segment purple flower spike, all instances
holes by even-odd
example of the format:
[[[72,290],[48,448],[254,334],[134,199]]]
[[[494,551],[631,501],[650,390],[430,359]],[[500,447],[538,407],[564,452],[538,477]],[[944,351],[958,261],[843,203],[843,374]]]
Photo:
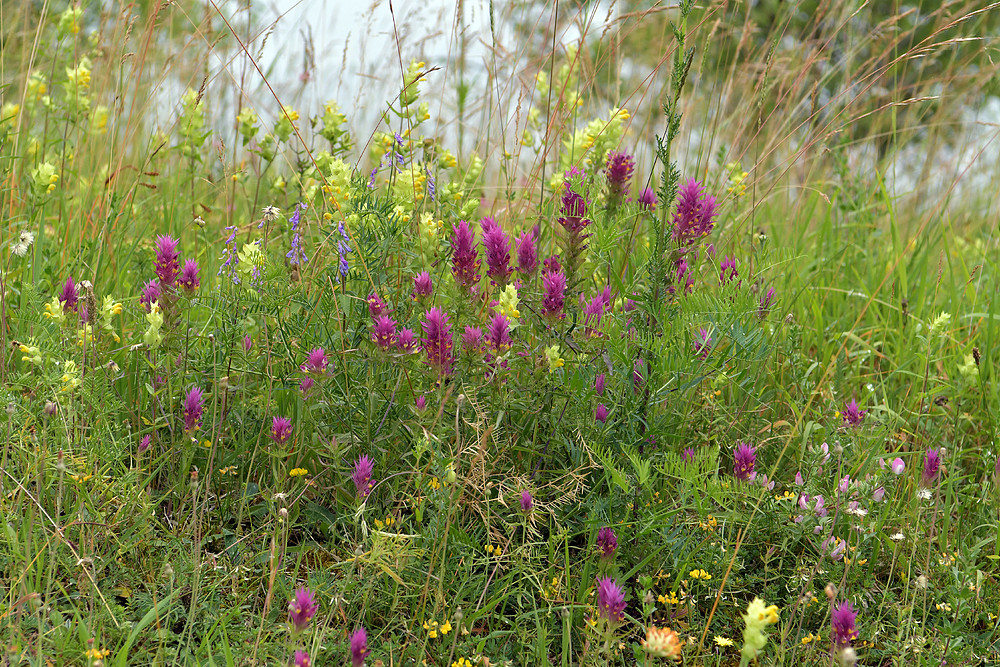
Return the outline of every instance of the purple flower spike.
[[[717,203],[715,198],[706,194],[698,180],[692,179],[680,187],[676,212],[673,217],[673,239],[678,245],[685,246],[691,242],[708,235],[713,229],[717,212]]]
[[[363,455],[355,462],[355,469],[352,478],[359,496],[363,499],[367,498],[371,491],[374,485],[372,477],[374,468],[373,462],[367,455]]]
[[[512,342],[509,333],[509,320],[501,313],[496,313],[491,320],[490,325],[485,335],[486,341],[495,355],[501,355],[507,351],[510,347]]]
[[[480,260],[478,254],[478,245],[475,241],[474,233],[468,222],[463,220],[453,227],[453,232],[451,244],[452,248],[452,272],[456,281],[462,289],[468,291],[479,282]]]
[[[373,319],[388,312],[388,308],[382,299],[374,292],[369,295],[368,299],[367,299],[370,315]]]
[[[396,321],[386,315],[379,315],[374,318],[373,326],[372,339],[382,350],[390,350],[396,346],[397,340]]]
[[[707,359],[708,356],[713,346],[713,339],[708,329],[700,328],[694,342],[694,348],[696,353],[703,359]]]
[[[350,646],[352,662],[352,667],[363,667],[364,661],[366,657],[370,652],[367,646],[367,634],[364,628],[360,628],[351,634],[350,642]]]
[[[306,651],[296,650],[294,656],[294,667],[311,667],[311,661],[309,655]]]
[[[68,277],[64,285],[61,293],[58,299],[62,302],[64,309],[76,311],[77,309],[78,297],[78,291],[76,286],[72,277]]]
[[[404,328],[399,333],[397,339],[397,348],[400,352],[407,353],[411,353],[417,351],[419,347],[419,342],[416,338],[414,332],[408,328]]]
[[[567,285],[565,274],[561,271],[548,271],[544,273],[542,277],[543,289],[543,299],[541,311],[542,315],[549,318],[556,319],[562,317],[562,313],[564,305],[565,292]]]
[[[598,532],[596,540],[596,544],[600,552],[602,557],[611,557],[617,549],[618,545],[617,537],[614,531],[611,527],[603,527]]]
[[[736,268],[736,262],[735,257],[731,256],[724,258],[720,266],[720,285],[724,285],[734,279],[739,275]]]
[[[605,310],[605,301],[602,294],[598,294],[586,304],[583,310],[585,327],[585,335],[588,337],[598,337],[602,335],[598,328]]]
[[[529,491],[526,490],[521,493],[520,500],[520,505],[523,513],[530,513],[533,507],[533,499]]]
[[[289,616],[289,620],[293,627],[294,631],[299,632],[303,631],[318,611],[318,603],[314,592],[305,587],[300,587],[294,591],[294,595],[288,606]]]
[[[595,414],[595,420],[601,422],[602,424],[606,423],[608,416],[609,412],[607,407],[603,404],[599,404],[596,409]]]
[[[516,245],[518,261],[518,272],[524,276],[532,276],[538,268],[539,264],[535,239],[533,231],[529,231],[516,238]]]
[[[655,211],[658,201],[656,194],[652,188],[646,187],[638,199],[638,202],[641,208],[651,211]]]
[[[734,476],[739,480],[743,481],[750,480],[752,481],[755,477],[756,448],[746,443],[739,443],[734,454]]]
[[[466,325],[465,330],[462,336],[462,344],[463,350],[471,352],[481,351],[482,347],[482,336],[483,336],[481,328]]]
[[[598,396],[603,396],[605,390],[606,376],[603,372],[597,375],[595,382],[595,391]]]
[[[618,152],[608,152],[605,173],[608,183],[608,200],[611,205],[619,205],[623,200],[635,167],[634,159],[629,154]]]
[[[425,298],[431,296],[433,289],[433,284],[429,272],[424,271],[414,277],[413,299]]]
[[[423,394],[415,400],[415,407],[419,412],[423,412],[426,408],[426,398]]]
[[[178,241],[167,235],[157,236],[156,245],[155,272],[160,282],[162,287],[169,287],[174,285],[179,272],[178,255]]]
[[[249,352],[252,347],[252,339],[250,335],[246,334],[243,340],[243,347],[245,352]]]
[[[146,451],[149,447],[151,443],[151,437],[148,433],[147,435],[143,437],[138,447],[138,453],[142,453]]]
[[[612,624],[616,624],[622,622],[624,618],[623,614],[626,606],[624,593],[616,581],[610,578],[603,578],[598,580],[598,614]]]
[[[499,285],[505,285],[509,279],[513,270],[510,265],[510,242],[508,237],[499,225],[494,224],[489,230],[484,232],[483,241],[487,263],[487,275]]]
[[[560,255],[553,255],[544,260],[543,265],[543,270],[546,272],[558,272],[562,270],[562,266],[560,262]]]
[[[307,357],[306,361],[300,368],[304,373],[321,375],[325,374],[328,364],[328,360],[323,348],[317,347],[312,350]]]
[[[422,347],[427,356],[427,363],[433,368],[437,369],[440,374],[447,375],[451,373],[453,360],[453,340],[448,315],[443,311],[433,306],[425,315],[425,319],[421,324],[424,336],[422,340]]]
[[[189,294],[194,292],[200,285],[198,274],[199,268],[197,262],[193,259],[186,259],[184,265],[177,283]]]
[[[203,410],[203,393],[198,387],[192,387],[187,394],[185,402],[185,431],[190,432],[196,430],[200,427]]]
[[[280,445],[285,443],[291,437],[293,429],[291,421],[289,418],[275,416],[272,420],[272,424],[270,436],[275,443]]]
[[[856,628],[857,611],[855,612],[852,605],[848,600],[834,607],[831,613],[832,639],[835,645],[840,648],[850,646],[851,642],[859,637]]]
[[[767,291],[760,299],[758,310],[758,317],[762,320],[766,317],[772,305],[775,295],[775,291],[773,287],[769,287]]]
[[[695,458],[696,453],[693,448],[688,447],[683,450],[682,455],[682,462],[687,463],[692,462]]]
[[[933,485],[938,475],[940,469],[941,461],[939,450],[932,448],[926,451],[921,481],[922,486],[928,487]]]
[[[140,297],[140,304],[148,313],[151,309],[151,303],[159,301],[161,294],[159,283],[155,280],[150,280],[143,287]]]
[[[844,427],[852,427],[859,426],[864,418],[866,413],[864,410],[860,410],[855,399],[852,399],[845,407],[842,413]]]

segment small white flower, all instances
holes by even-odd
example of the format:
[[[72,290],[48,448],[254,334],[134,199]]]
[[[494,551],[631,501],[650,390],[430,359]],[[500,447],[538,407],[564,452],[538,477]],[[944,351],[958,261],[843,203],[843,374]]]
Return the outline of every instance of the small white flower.
[[[926,488],[921,488],[923,489],[918,490],[917,494],[919,498],[924,500],[928,500],[932,498],[932,494],[931,490]]]
[[[868,514],[868,510],[861,507],[857,507],[852,509],[850,508],[846,510],[847,513],[855,515],[859,517],[863,517]]]
[[[890,536],[890,539],[896,542],[899,542],[905,539],[905,535],[901,532],[897,532]]]
[[[265,206],[262,210],[262,217],[265,222],[272,222],[276,220],[280,214],[280,209],[274,206]]]
[[[31,246],[34,242],[35,238],[33,233],[25,230],[20,232],[19,238],[19,242],[27,246]]]
[[[21,243],[16,243],[11,248],[13,254],[18,257],[22,257],[26,256],[28,249],[28,245]]]

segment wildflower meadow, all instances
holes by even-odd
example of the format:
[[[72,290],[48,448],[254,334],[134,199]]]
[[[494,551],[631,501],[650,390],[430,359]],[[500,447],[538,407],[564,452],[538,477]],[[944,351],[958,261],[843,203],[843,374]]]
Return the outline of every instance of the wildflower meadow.
[[[1000,357],[1000,197],[1000,3],[507,0],[337,2],[5,0],[0,8],[0,407],[0,665],[590,666],[633,665],[982,665],[1000,663]],[[333,33],[311,26],[333,11],[357,11]]]

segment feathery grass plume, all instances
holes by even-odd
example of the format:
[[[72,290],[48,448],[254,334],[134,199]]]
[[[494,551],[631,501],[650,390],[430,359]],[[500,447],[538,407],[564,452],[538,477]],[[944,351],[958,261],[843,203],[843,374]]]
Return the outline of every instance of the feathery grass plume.
[[[609,526],[599,529],[596,540],[596,545],[601,553],[601,556],[606,558],[612,556],[618,548],[618,539],[612,527]]]
[[[178,261],[179,253],[177,240],[168,235],[159,235],[156,240],[155,265],[155,273],[160,283],[161,289],[173,286],[177,279],[180,269]]]
[[[738,480],[745,481],[749,480],[752,481],[755,477],[756,448],[747,443],[740,442],[736,447],[734,453],[734,475]]]
[[[615,580],[610,578],[601,578],[597,580],[598,588],[598,615],[613,625],[620,623],[624,620],[624,612],[626,604],[623,590]]]
[[[352,667],[363,667],[364,661],[366,657],[370,652],[367,646],[367,632],[362,626],[352,633],[350,640],[350,646],[352,662]]]
[[[453,360],[453,340],[448,316],[443,310],[433,307],[425,313],[424,319],[421,323],[423,334],[421,345],[427,357],[427,363],[442,375],[447,375],[451,373]]]
[[[278,444],[283,444],[290,439],[293,431],[293,427],[290,419],[285,417],[275,416],[272,420],[272,424],[270,436],[273,441]]]
[[[479,283],[480,260],[478,254],[478,245],[475,241],[474,232],[467,221],[461,220],[457,225],[453,226],[451,243],[452,251],[452,272],[458,285],[466,292]]]
[[[383,350],[388,351],[396,346],[398,338],[396,329],[397,325],[396,321],[387,315],[377,315],[374,319],[371,339]]]
[[[318,602],[314,592],[304,586],[296,589],[288,607],[289,621],[292,625],[293,632],[300,632],[306,629],[309,623],[318,611]]]
[[[354,483],[359,497],[363,499],[367,498],[374,486],[373,478],[374,464],[372,460],[366,455],[362,455],[357,459],[352,477]]]
[[[200,287],[200,281],[198,275],[199,268],[196,260],[188,258],[185,262],[181,270],[180,276],[177,282],[186,292],[190,294]]]
[[[187,432],[192,432],[200,427],[203,411],[203,392],[197,387],[192,387],[186,395],[184,412],[185,420],[185,425],[184,430]]]
[[[741,667],[746,667],[751,660],[756,660],[767,643],[767,627],[778,622],[778,609],[776,605],[765,606],[765,602],[756,596],[748,606],[747,611],[742,617],[745,623],[745,628],[743,632],[743,646],[741,650]]]

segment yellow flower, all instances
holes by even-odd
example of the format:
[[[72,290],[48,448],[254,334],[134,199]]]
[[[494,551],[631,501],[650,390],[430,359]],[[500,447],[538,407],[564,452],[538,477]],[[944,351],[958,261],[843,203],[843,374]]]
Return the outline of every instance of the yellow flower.
[[[26,361],[40,367],[42,363],[41,351],[39,347],[35,346],[29,346],[21,344],[19,350],[26,355],[22,357],[22,361]]]
[[[461,656],[458,660],[452,663],[451,667],[472,667],[472,663],[465,658]]]
[[[560,355],[560,349],[558,344],[554,344],[554,345],[547,347],[544,351],[548,365],[549,373],[553,373],[558,369],[563,367],[565,363],[564,359]]]
[[[730,647],[734,645],[734,641],[726,637],[717,635],[714,637],[714,641],[717,646],[724,647]]]
[[[700,569],[694,569],[689,574],[692,578],[697,579],[710,580],[712,577],[712,575],[705,571]]]
[[[106,657],[110,654],[110,650],[104,649],[105,650],[91,648],[86,651],[85,654],[86,657],[91,660],[98,660],[102,659]]]
[[[440,489],[441,484],[437,477],[433,477],[428,483],[431,489],[436,490]]]
[[[440,631],[442,635],[446,635],[452,628],[450,621],[446,620],[444,624],[440,626]]]
[[[303,476],[308,474],[308,470],[303,468],[294,468],[289,472],[289,476],[294,477],[298,477]]]

